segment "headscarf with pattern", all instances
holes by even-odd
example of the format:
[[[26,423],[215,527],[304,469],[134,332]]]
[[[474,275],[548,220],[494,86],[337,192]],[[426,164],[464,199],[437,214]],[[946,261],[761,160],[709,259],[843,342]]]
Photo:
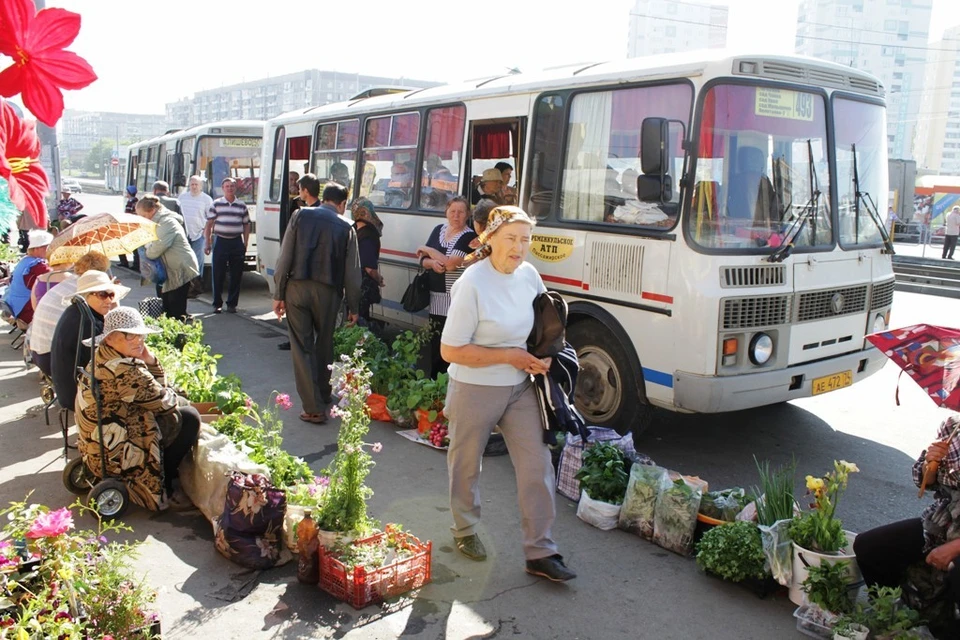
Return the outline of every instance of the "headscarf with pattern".
[[[370,225],[376,229],[378,234],[382,234],[383,223],[379,218],[372,202],[366,198],[358,198],[351,204],[351,215],[355,221],[361,221]]]
[[[468,265],[482,260],[490,256],[492,250],[489,244],[489,238],[501,227],[512,222],[522,222],[533,226],[537,223],[523,210],[516,206],[498,206],[491,211],[488,218],[487,225],[482,233],[478,236],[479,247],[464,258],[463,264]]]

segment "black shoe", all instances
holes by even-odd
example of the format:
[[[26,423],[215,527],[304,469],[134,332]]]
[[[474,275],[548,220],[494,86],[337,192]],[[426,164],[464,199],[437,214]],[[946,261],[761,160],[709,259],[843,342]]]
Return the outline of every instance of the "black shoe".
[[[472,560],[477,561],[484,561],[487,557],[484,546],[476,534],[467,536],[454,538],[456,547],[463,555]]]
[[[228,306],[227,308],[227,312],[232,314],[236,314],[238,311],[236,306]]]
[[[279,344],[278,345],[278,349],[284,351],[289,351],[291,348],[291,344],[288,340]]]
[[[216,314],[221,314],[222,312],[222,307],[215,307],[213,313]]]
[[[560,554],[556,554],[551,556],[534,560],[529,560],[526,562],[525,571],[532,575],[546,578],[554,582],[564,582],[576,578],[576,573],[566,567]]]
[[[505,455],[508,453],[503,436],[499,433],[493,433],[489,438],[486,446],[483,452],[483,457],[493,457]]]

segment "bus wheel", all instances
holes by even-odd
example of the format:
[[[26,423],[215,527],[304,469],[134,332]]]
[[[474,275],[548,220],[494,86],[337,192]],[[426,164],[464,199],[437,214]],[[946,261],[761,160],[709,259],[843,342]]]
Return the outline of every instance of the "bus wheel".
[[[637,436],[644,431],[651,421],[653,408],[641,398],[638,382],[638,373],[633,370],[620,344],[602,324],[592,319],[575,322],[567,330],[567,339],[576,349],[580,367],[574,403],[589,425],[599,425],[612,427],[622,434],[630,432]]]

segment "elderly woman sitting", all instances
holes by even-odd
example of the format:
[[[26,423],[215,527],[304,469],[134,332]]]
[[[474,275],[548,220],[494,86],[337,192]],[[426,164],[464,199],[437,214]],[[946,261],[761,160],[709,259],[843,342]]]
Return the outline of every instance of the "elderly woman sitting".
[[[190,507],[189,499],[180,491],[174,492],[173,482],[181,462],[196,441],[200,423],[199,413],[165,384],[163,368],[145,343],[145,336],[157,330],[146,327],[140,312],[128,307],[118,307],[105,315],[103,332],[97,339],[95,361],[87,368],[97,379],[101,401],[100,413],[103,431],[103,451],[99,442],[97,405],[87,377],[82,378],[76,404],[76,412],[79,435],[78,446],[89,472],[99,478],[101,454],[105,456],[107,473],[122,480],[127,486],[132,502],[152,511]]]

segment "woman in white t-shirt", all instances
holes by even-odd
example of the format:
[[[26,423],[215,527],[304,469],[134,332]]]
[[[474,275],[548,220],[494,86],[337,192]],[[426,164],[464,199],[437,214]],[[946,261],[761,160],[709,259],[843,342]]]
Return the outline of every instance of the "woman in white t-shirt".
[[[441,355],[449,364],[449,387],[444,411],[449,420],[450,440],[448,459],[451,507],[454,520],[453,533],[457,549],[471,560],[484,561],[487,554],[475,531],[480,519],[479,480],[483,451],[494,428],[499,425],[516,472],[527,572],[561,583],[577,575],[565,566],[550,532],[556,515],[554,473],[549,452],[543,441],[543,423],[530,375],[546,373],[551,361],[538,359],[525,349],[534,321],[533,300],[546,289],[536,269],[525,260],[535,222],[521,208],[508,206],[494,208],[480,237],[481,247],[465,259],[465,263],[480,261],[466,269],[452,288],[450,306],[441,339]]]

